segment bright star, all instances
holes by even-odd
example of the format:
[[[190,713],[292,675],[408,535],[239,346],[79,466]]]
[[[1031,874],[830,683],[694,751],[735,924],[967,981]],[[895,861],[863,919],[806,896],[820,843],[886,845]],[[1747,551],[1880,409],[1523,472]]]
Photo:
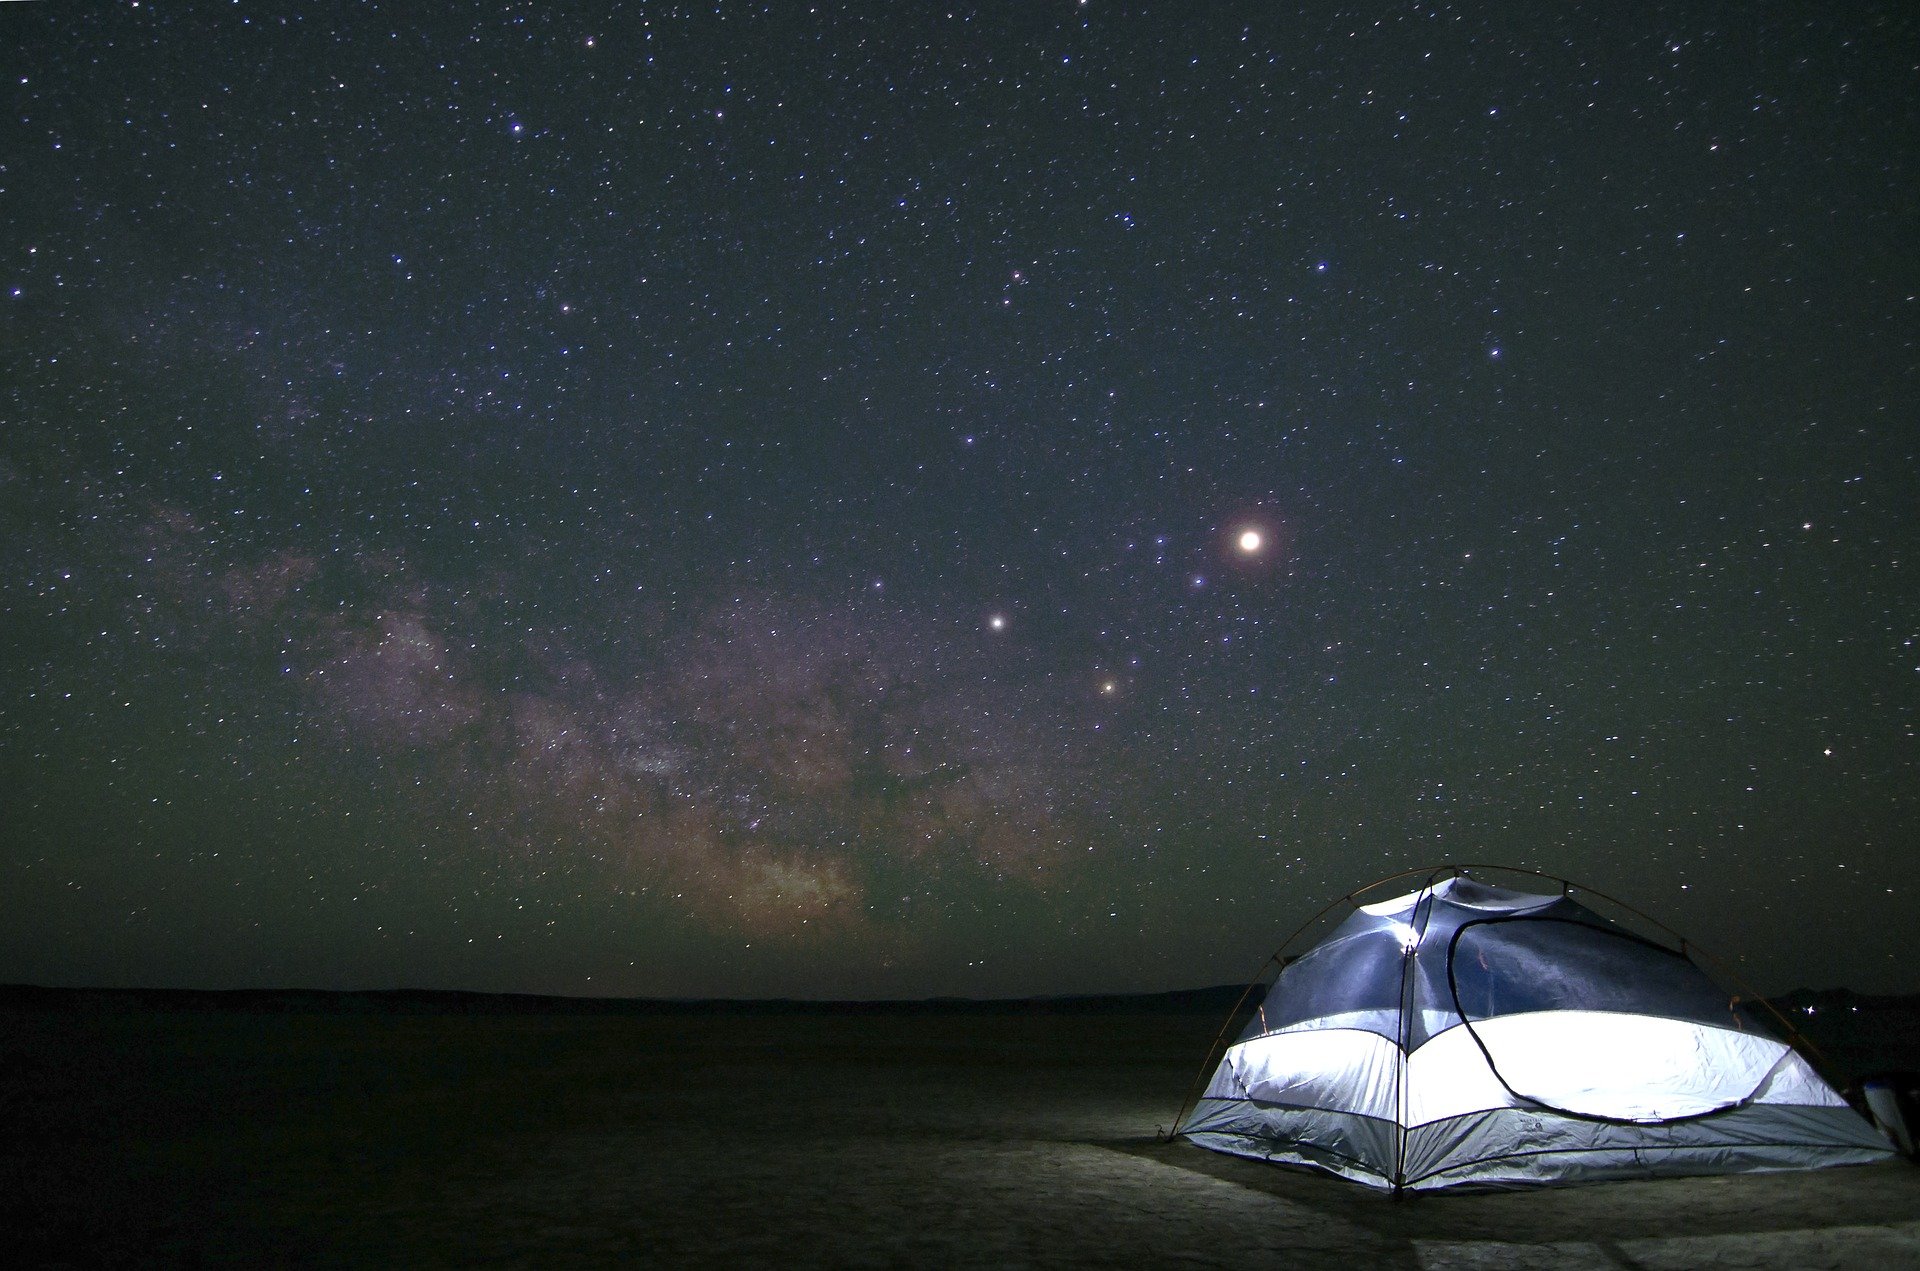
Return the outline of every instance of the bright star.
[[[1257,531],[1249,528],[1240,534],[1238,540],[1238,546],[1243,553],[1252,554],[1258,552],[1263,544],[1262,535]]]
[[[1005,616],[1000,614],[995,614],[990,616],[988,622],[989,628],[995,631],[1000,631],[1005,629],[1007,625],[1007,620]]]

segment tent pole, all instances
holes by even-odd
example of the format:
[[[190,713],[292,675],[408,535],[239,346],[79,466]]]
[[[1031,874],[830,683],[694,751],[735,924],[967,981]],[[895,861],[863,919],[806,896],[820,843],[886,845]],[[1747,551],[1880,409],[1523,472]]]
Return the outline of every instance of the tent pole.
[[[1391,1195],[1398,1200],[1405,1190],[1405,1162],[1408,1112],[1407,1091],[1407,1070],[1413,1027],[1414,992],[1418,984],[1413,975],[1418,950],[1431,914],[1434,888],[1444,867],[1434,869],[1423,885],[1414,907],[1412,934],[1403,951],[1398,1005],[1400,1015],[1395,1073],[1395,1147]]]
[[[1199,1072],[1192,1083],[1170,1128],[1161,1138],[1162,1143],[1178,1136],[1180,1126],[1190,1109],[1196,1106],[1207,1079],[1211,1074],[1216,1053],[1223,1049],[1221,1044],[1233,1022],[1271,964],[1281,959],[1284,945],[1257,969],[1227,1014],[1207,1051]]]

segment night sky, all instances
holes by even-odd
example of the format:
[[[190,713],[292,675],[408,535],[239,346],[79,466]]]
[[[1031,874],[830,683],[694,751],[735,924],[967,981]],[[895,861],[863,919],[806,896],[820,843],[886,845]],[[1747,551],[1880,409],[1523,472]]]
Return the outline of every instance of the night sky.
[[[1443,861],[1507,863],[1569,876],[1630,901],[1740,964],[1755,985],[1912,990],[1920,885],[1920,196],[1920,14],[1907,4],[1299,6],[1162,3],[541,5],[260,5],[4,4],[0,23],[0,980],[57,984],[462,988],[582,994],[900,996],[1149,990],[1244,979],[1315,908],[1391,870]]]

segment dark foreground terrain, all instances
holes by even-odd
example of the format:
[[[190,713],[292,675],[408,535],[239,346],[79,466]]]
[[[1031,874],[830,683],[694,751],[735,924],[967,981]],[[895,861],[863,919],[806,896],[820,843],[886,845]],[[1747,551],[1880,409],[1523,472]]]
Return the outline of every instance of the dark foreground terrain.
[[[12,990],[0,999],[0,1068],[7,1128],[0,1145],[0,1204],[13,1264],[44,1265],[584,1266],[648,1261],[675,1265],[1417,1267],[1920,1267],[1920,1170],[1904,1162],[1811,1174],[1694,1179],[1391,1201],[1349,1185],[1159,1141],[1221,1019],[1219,995],[984,1008],[962,1004],[868,1008],[606,1006],[452,996],[83,994]]]

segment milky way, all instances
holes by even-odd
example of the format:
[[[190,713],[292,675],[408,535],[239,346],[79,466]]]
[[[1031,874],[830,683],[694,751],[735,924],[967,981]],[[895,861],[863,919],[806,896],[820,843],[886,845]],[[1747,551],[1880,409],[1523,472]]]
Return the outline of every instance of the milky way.
[[[1912,988],[1903,942],[1919,882],[1920,603],[1915,600],[1918,28],[1901,5],[1545,14],[1534,7],[1234,10],[1092,2],[984,7],[718,5],[607,10],[4,6],[0,156],[0,884],[11,898],[0,979],[61,983],[408,985],[585,993],[887,995],[1145,990],[1239,978],[1318,905],[1387,871],[1444,860],[1503,862],[1586,880],[1679,926],[1762,982]]]

